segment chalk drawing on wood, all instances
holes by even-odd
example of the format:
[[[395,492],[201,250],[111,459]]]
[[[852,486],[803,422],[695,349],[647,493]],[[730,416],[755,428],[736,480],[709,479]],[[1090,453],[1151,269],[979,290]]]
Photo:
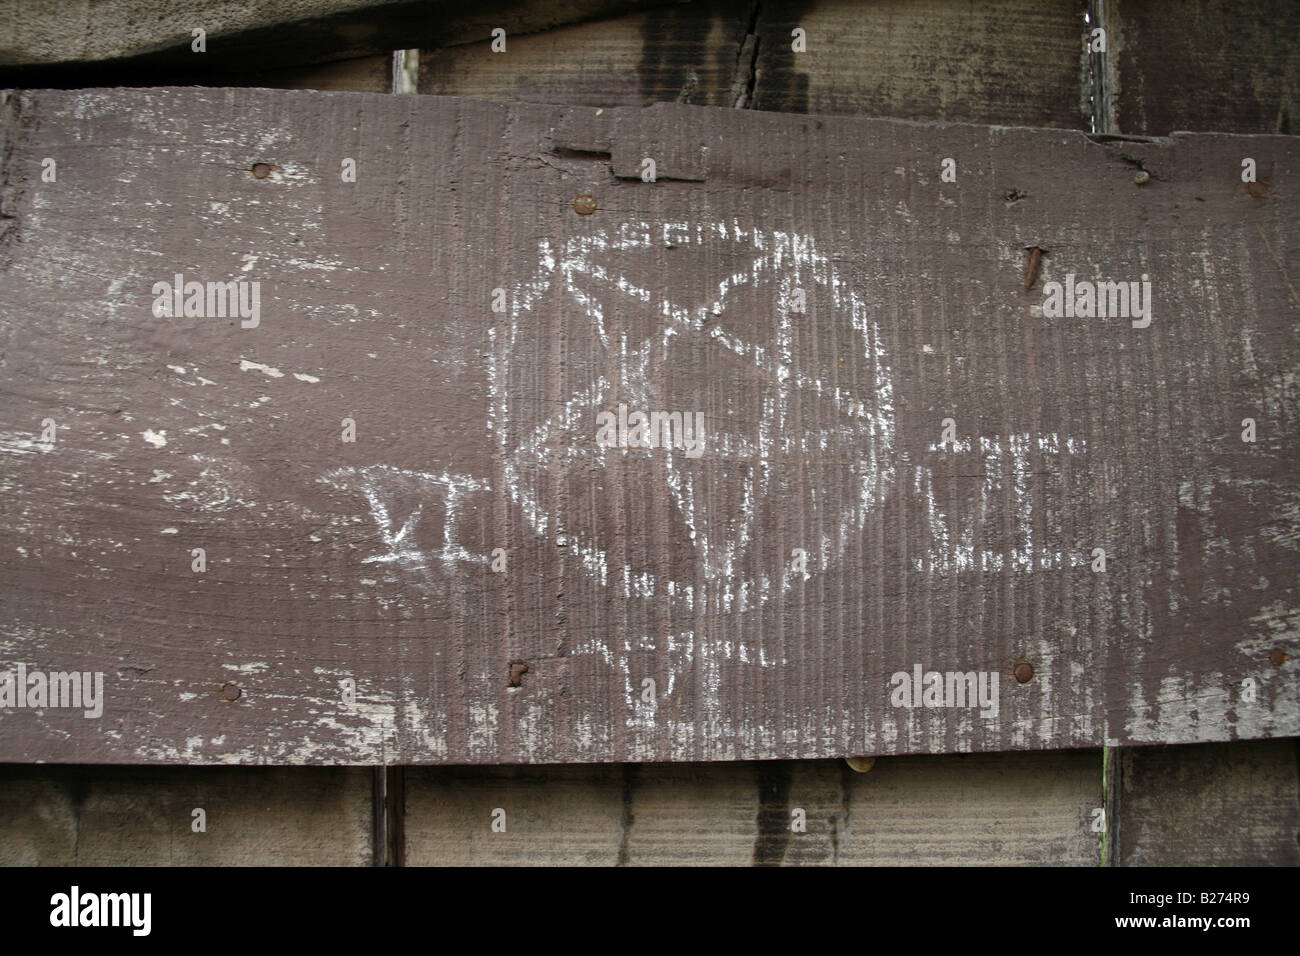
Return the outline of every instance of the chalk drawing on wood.
[[[696,606],[741,612],[766,605],[810,574],[830,568],[880,504],[894,481],[892,376],[864,300],[848,286],[811,236],[750,228],[736,223],[634,223],[561,241],[540,240],[536,273],[511,289],[508,327],[494,332],[490,428],[497,436],[508,492],[533,532],[568,550],[592,579],[631,598],[663,601],[684,611]],[[538,490],[537,475],[578,462],[598,469],[648,453],[640,448],[603,448],[594,441],[596,414],[624,403],[635,409],[699,409],[702,397],[667,395],[658,383],[675,346],[686,341],[732,355],[766,380],[758,421],[744,431],[717,417],[707,428],[704,454],[695,460],[674,449],[661,449],[666,475],[664,491],[691,543],[696,563],[684,573],[670,574],[621,562],[614,555],[615,543],[594,527],[576,527],[571,516],[549,513]],[[522,317],[556,287],[586,316],[614,374],[597,374],[556,403],[558,409],[512,443],[510,375],[520,363]],[[776,461],[825,456],[829,445],[855,451],[842,466],[853,475],[854,494],[836,507],[809,501],[816,539],[805,544],[812,559],[806,571],[795,570],[784,555],[757,556],[756,511],[780,484]],[[819,288],[868,371],[869,388],[854,391],[801,370],[794,360],[793,333],[796,292],[809,296]],[[676,300],[670,282],[639,285],[608,265],[615,254],[639,251],[646,255],[665,247],[735,258],[741,265],[694,301]],[[762,295],[776,320],[766,340],[758,341],[743,316],[729,311],[741,291]],[[629,309],[653,318],[653,332],[638,339],[614,330],[610,318]],[[797,428],[791,418],[794,394],[821,403],[826,416],[820,426]],[[707,493],[721,469],[710,469],[709,456],[723,456],[740,475],[723,494]]]
[[[488,490],[487,483],[467,475],[445,472],[438,474],[377,464],[372,466],[335,468],[325,473],[320,480],[342,490],[362,495],[368,506],[384,550],[361,559],[364,564],[392,565],[421,574],[428,580],[436,563],[448,578],[455,576],[461,563],[485,564],[490,556],[471,552],[461,543],[459,531],[460,506],[467,495]],[[435,497],[443,503],[444,515],[440,548],[433,550],[419,547],[415,539],[415,531],[423,516],[426,502]],[[400,493],[416,493],[421,499],[402,520],[392,512],[392,503]]]

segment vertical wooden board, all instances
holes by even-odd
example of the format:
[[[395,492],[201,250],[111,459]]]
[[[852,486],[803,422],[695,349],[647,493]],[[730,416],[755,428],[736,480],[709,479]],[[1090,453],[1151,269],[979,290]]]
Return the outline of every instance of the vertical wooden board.
[[[857,114],[905,119],[1088,129],[1087,111],[1080,94],[1084,68],[1084,0],[998,0],[975,4],[957,0],[817,0],[761,4],[755,33],[759,36],[753,104],[757,109],[806,113]],[[805,31],[806,52],[793,52],[794,29]]]
[[[1287,0],[1108,0],[1110,53],[1118,75],[1116,105],[1119,133],[1165,135],[1176,130],[1295,134],[1300,131],[1300,5]]]
[[[1136,748],[1121,751],[1117,859],[1125,866],[1300,866],[1300,768],[1297,764],[1297,739]]]
[[[856,774],[841,761],[764,762],[756,764],[626,765],[622,767],[424,768],[407,770],[406,852],[411,865],[932,865],[1098,865],[1101,837],[1091,829],[1092,811],[1101,805],[1099,755],[1094,750],[1063,753],[881,759],[869,774]],[[505,810],[506,831],[491,831],[492,812]]]
[[[722,760],[1075,747],[1278,736],[1300,733],[1296,578],[1297,246],[1296,140],[1253,136],[1247,146],[1278,180],[1267,197],[1240,188],[1241,138],[1203,135],[1104,146],[1071,131],[945,126],[670,105],[602,111],[440,98],[233,89],[13,93],[6,103],[0,443],[5,458],[0,667],[104,673],[104,719],[52,707],[1,710],[0,759],[74,762],[513,763]],[[156,318],[153,287],[180,272],[191,281],[258,281],[261,324],[243,329],[237,317]],[[1044,282],[1151,281],[1154,321],[1047,316]],[[603,447],[597,426],[620,406],[703,417],[704,449]],[[900,700],[916,671],[972,675],[998,702]],[[1049,249],[1029,290],[1024,279],[1028,244]],[[660,156],[658,183],[640,181],[637,160]],[[568,141],[608,142],[609,154],[560,149]],[[43,158],[58,156],[58,182],[41,182]],[[957,157],[957,182],[938,178],[944,156]],[[357,159],[357,182],[340,180],[341,158]],[[1257,442],[1240,440],[1245,416],[1258,421]]]
[[[560,26],[541,33],[509,36],[504,52],[493,52],[487,36],[480,42],[421,51],[420,92],[527,102],[597,106],[640,106],[662,101],[715,106],[734,106],[736,77],[748,78],[749,63],[738,63],[753,4],[748,0],[717,0],[668,6],[606,20]]]
[[[238,768],[44,767],[0,766],[0,865],[43,866],[301,865],[354,866],[371,864],[371,773],[366,768]],[[204,809],[206,832],[195,832],[195,809]]]

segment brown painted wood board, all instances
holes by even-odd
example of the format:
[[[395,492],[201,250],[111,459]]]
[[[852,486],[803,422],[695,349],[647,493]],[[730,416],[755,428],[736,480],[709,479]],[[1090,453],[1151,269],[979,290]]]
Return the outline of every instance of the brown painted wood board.
[[[59,708],[0,710],[0,760],[69,762],[434,763],[681,761],[1067,748],[1298,734],[1296,567],[1296,144],[1287,137],[1180,136],[1151,143],[1099,144],[1076,132],[812,117],[685,106],[598,110],[365,94],[162,89],[9,93],[5,104],[0,409],[5,468],[0,559],[0,668],[105,673],[102,717]],[[1152,320],[1046,317],[1044,283],[1083,280],[1151,282]],[[703,415],[704,450],[601,446],[598,414],[630,410]],[[155,283],[256,281],[258,317],[154,317],[155,287]],[[974,676],[994,702],[897,697],[916,670]],[[1243,151],[1277,171],[1268,196],[1248,196],[1238,176]],[[1026,292],[1026,245],[1049,250]],[[658,182],[640,180],[640,158],[657,157]],[[57,158],[57,182],[41,182],[43,158]],[[342,159],[356,159],[357,182],[341,181]],[[1241,441],[1243,418],[1256,419],[1257,441]],[[946,157],[956,158],[956,183],[939,178]]]

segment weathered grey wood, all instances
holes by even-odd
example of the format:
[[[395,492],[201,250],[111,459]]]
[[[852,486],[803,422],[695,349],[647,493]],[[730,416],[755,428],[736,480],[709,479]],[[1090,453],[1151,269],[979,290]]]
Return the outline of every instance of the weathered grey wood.
[[[552,30],[510,39],[503,53],[493,53],[487,36],[480,42],[423,50],[420,92],[528,102],[597,106],[641,106],[663,101],[715,106],[736,106],[738,83],[742,91],[751,81],[751,57],[742,63],[739,56],[751,22],[752,0],[711,0],[653,8],[615,18],[560,26]]]
[[[1090,823],[1101,798],[1096,751],[881,759],[869,774],[853,773],[842,760],[740,764],[509,768],[420,768],[407,771],[407,863],[417,865],[1098,865],[1101,839]],[[495,810],[504,810],[504,833],[492,830]],[[803,810],[804,832],[792,831],[795,810]]]
[[[0,866],[312,865],[363,866],[371,862],[371,773],[365,768],[291,768],[239,767],[189,768],[0,766]],[[196,809],[202,809],[204,832],[196,832]]]
[[[421,92],[603,107],[673,102],[809,113],[859,114],[910,119],[1085,127],[1087,108],[1079,88],[1084,70],[1082,4],[1076,0],[1005,0],[986,6],[951,0],[863,3],[856,0],[822,0],[816,3],[754,3],[749,0],[701,0],[553,30],[512,41],[504,54],[492,54],[487,41],[424,51]],[[807,51],[792,51],[792,30],[806,31]]]
[[[225,73],[379,54],[424,43],[430,45],[473,42],[498,27],[512,34],[544,30],[556,25],[611,15],[675,0],[491,0],[468,5],[447,0],[261,0],[254,4],[233,0],[204,0],[200,3],[147,0],[1,0],[0,11],[0,66],[25,67],[74,64],[147,56],[158,66],[198,61],[199,57],[191,48],[194,28],[205,30],[208,47],[200,68]]]
[[[1115,24],[1116,16],[1114,0],[1088,0],[1088,18],[1085,41],[1087,45],[1088,71],[1083,83],[1083,89],[1089,104],[1090,129],[1095,134],[1114,135],[1118,133],[1117,112],[1117,91],[1119,84],[1117,65],[1119,57],[1117,48],[1112,48],[1119,39]]]
[[[1300,6],[1290,0],[1107,0],[1110,53],[1119,78],[1115,102],[1120,133],[1162,135],[1178,130],[1295,134],[1300,131]]]
[[[61,709],[0,711],[0,761],[435,763],[698,760],[1050,748],[1280,736],[1300,732],[1296,663],[1296,197],[1283,187],[1253,199],[1238,180],[1243,151],[1286,181],[1298,159],[1292,138],[1209,136],[1099,146],[1080,133],[943,126],[681,106],[599,111],[424,98],[229,89],[11,93],[5,106],[0,398],[7,503],[0,517],[0,666],[105,672],[105,716],[95,721]],[[704,414],[704,455],[598,448],[596,414],[619,406]],[[1045,318],[1042,286],[1066,276],[1153,281],[1154,320]],[[155,319],[152,286],[180,272],[197,281],[258,280],[262,297],[257,329],[232,318]],[[891,676],[914,669],[993,674],[999,709],[893,706]],[[1026,245],[1047,247],[1033,291],[1025,292]],[[642,158],[657,158],[658,183],[639,179]],[[41,182],[42,158],[58,159],[58,182]],[[357,159],[358,182],[340,181],[342,158]],[[1242,418],[1258,420],[1258,442],[1241,442]],[[939,180],[943,158],[956,158],[957,182]],[[1109,554],[1104,574],[1089,570],[1094,547]],[[1010,675],[1023,658],[1035,673],[1024,685]],[[953,418],[958,442],[942,446],[943,419]],[[206,573],[192,571],[192,548],[206,548]],[[574,213],[582,194],[595,196],[595,214]],[[356,442],[341,441],[343,418],[356,420]]]
[[[1087,106],[1079,96],[1086,65],[1083,43],[1085,0],[997,0],[975,4],[954,0],[818,0],[808,3],[761,3],[755,32],[758,37],[754,107],[785,112],[856,114],[919,120],[1076,128],[1087,129]],[[806,52],[793,52],[793,29],[805,31]]]
[[[1118,860],[1124,866],[1300,866],[1300,773],[1297,766],[1297,740],[1286,739],[1186,746],[1134,748],[1122,751],[1120,775]]]
[[[384,54],[283,69],[270,70],[241,77],[239,85],[258,86],[279,89],[301,89],[360,92],[392,92],[393,73],[392,54]]]
[[[409,5],[378,0],[274,0],[253,4],[220,0],[205,0],[201,3],[147,3],[136,0],[5,0],[0,5],[0,21],[4,38],[0,43],[0,65],[44,64],[117,59],[158,51],[170,47],[190,47],[193,29],[203,28],[212,39],[309,20],[320,20],[341,14],[366,15],[379,19]]]

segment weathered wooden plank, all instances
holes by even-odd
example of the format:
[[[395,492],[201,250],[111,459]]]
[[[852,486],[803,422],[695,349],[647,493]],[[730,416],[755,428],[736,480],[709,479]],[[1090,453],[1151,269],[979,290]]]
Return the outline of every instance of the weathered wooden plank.
[[[1101,799],[1096,751],[881,759],[869,774],[854,773],[842,760],[741,764],[510,768],[420,768],[407,771],[406,858],[411,865],[1098,865],[1101,838],[1091,824]]]
[[[510,38],[501,52],[494,52],[486,33],[481,42],[422,51],[420,92],[528,102],[596,106],[640,106],[663,101],[715,106],[734,106],[743,99],[751,80],[752,55],[741,63],[740,54],[751,22],[752,0],[714,0],[652,9],[609,19],[558,27],[547,32]]]
[[[381,54],[423,43],[430,46],[471,42],[499,28],[513,34],[544,30],[557,25],[608,16],[680,0],[497,0],[466,5],[446,0],[262,0],[254,5],[238,0],[205,0],[200,4],[158,5],[147,0],[0,0],[0,67],[70,66],[139,57],[170,74],[184,64],[219,74]],[[205,30],[206,50],[200,56],[193,48],[195,28]]]
[[[1227,132],[1295,134],[1300,129],[1300,6],[1290,0],[1107,0],[1108,41],[1118,79],[1115,103],[1120,133],[1162,135],[1177,130],[1210,130]]]
[[[366,768],[296,768],[236,767],[190,768],[0,766],[0,866],[308,865],[369,866],[371,850],[371,774]]]
[[[0,421],[6,465],[0,579],[0,668],[105,673],[103,717],[27,708],[2,711],[1,760],[433,763],[701,760],[1052,748],[1277,736],[1300,732],[1296,618],[1296,195],[1282,187],[1251,197],[1238,179],[1245,150],[1284,183],[1297,164],[1292,138],[1200,136],[1102,146],[1079,134],[670,106],[599,111],[427,98],[228,89],[11,93],[3,125],[5,244]],[[1042,284],[1070,276],[1151,283],[1152,320],[1047,318]],[[597,415],[618,408],[704,415],[704,453],[600,446]],[[185,280],[259,282],[259,318],[155,318],[154,283]],[[915,670],[978,675],[983,706],[903,706],[893,679]],[[1027,245],[1048,248],[1031,292],[1024,278]],[[657,158],[658,182],[640,181],[641,158]],[[43,158],[58,158],[58,182],[41,182]],[[956,158],[957,182],[939,180],[943,158]],[[342,159],[357,160],[357,182],[340,180]],[[1241,441],[1244,417],[1257,420],[1257,442]]]
[[[391,93],[393,81],[392,53],[275,70],[241,76],[238,85],[256,86],[280,89],[303,89],[339,91]]]
[[[856,114],[905,119],[1087,129],[1087,104],[1081,101],[1081,81],[1086,72],[1084,0],[1001,0],[976,4],[953,0],[872,0],[816,0],[808,3],[761,3],[755,33],[758,37],[753,105],[760,109],[786,112]],[[795,29],[802,30],[803,52],[795,52]]]
[[[1300,776],[1297,765],[1297,740],[1286,739],[1186,746],[1132,748],[1121,752],[1117,859],[1125,866],[1300,866]]]

